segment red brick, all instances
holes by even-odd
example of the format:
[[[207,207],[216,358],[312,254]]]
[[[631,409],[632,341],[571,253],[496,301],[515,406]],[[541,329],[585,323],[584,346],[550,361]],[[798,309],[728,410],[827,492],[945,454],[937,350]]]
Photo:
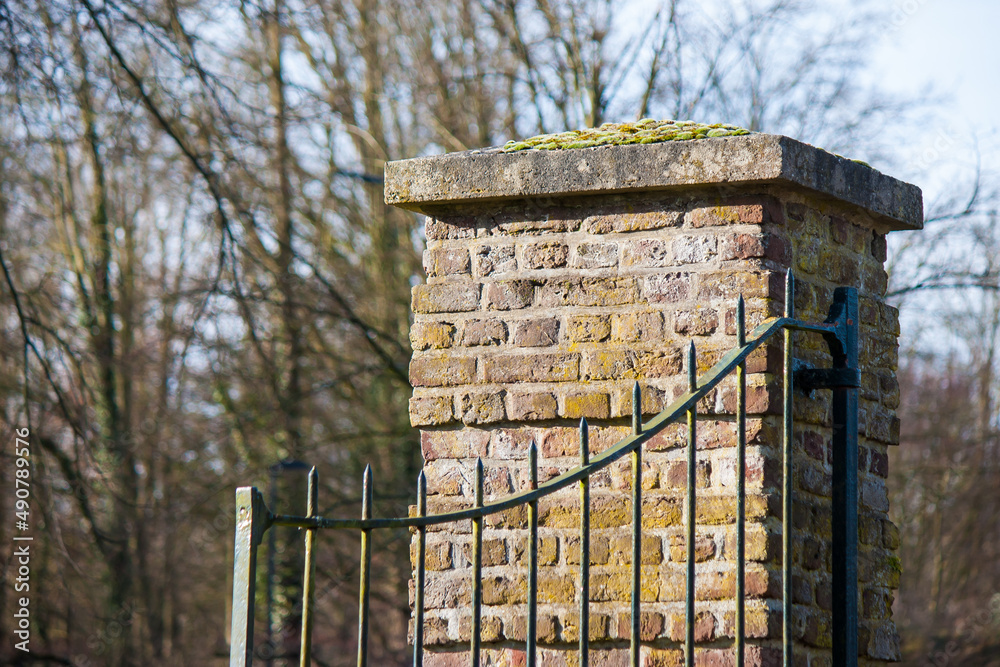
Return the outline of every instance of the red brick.
[[[440,357],[421,356],[413,356],[410,364],[409,377],[413,387],[423,387],[451,386],[470,383],[474,381],[476,372],[476,362],[474,358],[450,356]]]
[[[645,267],[660,267],[672,265],[673,260],[669,241],[658,238],[650,238],[626,243],[623,250],[623,258],[622,262],[624,266]]]
[[[579,355],[570,353],[531,354],[511,354],[486,358],[483,362],[486,382],[508,383],[513,382],[567,382],[579,379]]]
[[[520,309],[531,305],[534,294],[534,287],[531,281],[523,280],[511,280],[507,281],[498,281],[485,284],[483,297],[486,310],[507,310]]]
[[[672,245],[675,264],[703,263],[708,261],[717,253],[717,240],[715,236],[684,236],[675,240]]]
[[[569,249],[566,244],[558,242],[545,242],[528,245],[523,249],[525,269],[551,269],[565,266],[569,255]]]
[[[637,285],[635,279],[629,278],[575,278],[577,279],[547,281],[541,286],[538,304],[542,307],[577,306],[603,306],[626,305],[636,302],[638,295]]]
[[[650,303],[677,303],[687,299],[691,291],[691,275],[686,273],[667,273],[649,276],[644,279],[642,291],[644,298]]]
[[[488,392],[471,392],[462,395],[459,400],[459,414],[465,424],[493,423],[501,421],[505,418],[504,391]]]
[[[610,335],[611,327],[608,315],[583,315],[567,318],[566,336],[570,342],[597,342],[606,340]]]
[[[423,257],[423,265],[425,273],[430,277],[435,277],[456,274],[468,274],[470,270],[470,261],[468,249],[463,248],[438,248],[425,250]]]
[[[580,243],[575,250],[575,254],[572,265],[577,268],[604,268],[617,266],[618,262],[618,245],[614,243]]]
[[[485,320],[467,320],[462,327],[461,345],[468,346],[498,345],[507,342],[507,325],[500,319],[487,319]]]
[[[520,421],[546,420],[555,418],[557,413],[557,402],[555,396],[549,392],[508,392],[508,415],[511,420]]]
[[[518,322],[514,325],[514,331],[512,339],[513,344],[519,347],[546,347],[554,345],[558,342],[560,325],[558,320],[554,318],[526,320]]]
[[[597,392],[574,392],[565,396],[563,400],[564,407],[561,413],[562,417],[577,419],[584,417],[591,419],[607,419],[610,415],[610,398],[607,393]]]
[[[679,311],[675,314],[674,323],[674,332],[690,336],[711,334],[715,332],[719,323],[718,313],[713,309],[699,306],[692,310]]]
[[[674,376],[681,371],[681,354],[675,350],[659,351],[629,351],[611,351],[590,353],[586,354],[583,375],[584,380],[615,380],[645,378],[662,378]]]
[[[415,285],[412,290],[412,310],[416,313],[464,312],[477,310],[479,305],[479,285],[468,281],[439,283],[432,285]]]
[[[597,215],[587,217],[583,224],[584,231],[594,234],[602,234],[616,232],[623,232],[640,231],[679,226],[683,220],[683,214],[678,211],[651,210],[640,212],[624,212],[615,214]]]
[[[477,273],[481,276],[485,276],[512,271],[516,271],[517,267],[515,256],[515,249],[513,245],[500,245],[498,246],[482,246],[477,249],[476,254]]]
[[[415,396],[409,400],[409,413],[411,425],[415,427],[445,424],[453,419],[452,404],[453,400],[451,396]]]

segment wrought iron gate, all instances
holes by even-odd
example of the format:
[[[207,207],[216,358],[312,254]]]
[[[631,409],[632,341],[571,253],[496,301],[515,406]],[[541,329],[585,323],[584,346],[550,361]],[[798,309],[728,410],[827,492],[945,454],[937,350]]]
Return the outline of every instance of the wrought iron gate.
[[[361,531],[358,667],[368,665],[369,593],[372,530],[410,528],[416,531],[413,665],[422,665],[424,636],[425,544],[427,526],[471,520],[473,528],[470,666],[480,665],[483,518],[521,506],[528,507],[528,554],[526,652],[528,667],[536,665],[536,643],[538,551],[538,499],[577,484],[583,509],[589,507],[589,477],[628,454],[632,464],[632,543],[630,665],[638,667],[640,659],[640,617],[642,508],[642,445],[674,422],[687,421],[685,666],[694,666],[695,632],[695,555],[697,403],[734,370],[737,378],[737,523],[735,643],[736,665],[743,665],[745,648],[746,357],[779,333],[783,333],[782,536],[782,664],[792,665],[791,565],[793,487],[792,464],[793,390],[833,389],[832,487],[833,491],[832,525],[833,665],[857,666],[858,412],[859,369],[858,364],[858,300],[855,288],[836,288],[828,319],[823,323],[800,322],[793,314],[793,277],[787,274],[784,315],[764,322],[746,335],[743,297],[737,302],[737,345],[699,379],[696,375],[696,350],[692,341],[687,354],[688,390],[646,424],[640,420],[641,397],[638,382],[633,389],[632,435],[593,457],[589,456],[587,422],[580,420],[580,465],[539,485],[535,444],[529,448],[530,489],[486,505],[483,501],[483,463],[476,461],[475,507],[436,515],[427,515],[425,473],[418,477],[417,516],[405,518],[373,518],[371,469],[365,472],[361,519],[336,519],[317,516],[317,476],[314,468],[309,475],[307,516],[274,515],[267,509],[261,493],[254,487],[238,488],[230,666],[243,667],[252,663],[256,556],[264,531],[273,526],[294,526],[305,530],[305,550],[300,665],[310,665],[315,531],[323,528]],[[588,665],[589,578],[589,511],[581,511],[579,577],[580,596],[579,665]],[[793,330],[822,334],[833,359],[832,369],[793,369]]]

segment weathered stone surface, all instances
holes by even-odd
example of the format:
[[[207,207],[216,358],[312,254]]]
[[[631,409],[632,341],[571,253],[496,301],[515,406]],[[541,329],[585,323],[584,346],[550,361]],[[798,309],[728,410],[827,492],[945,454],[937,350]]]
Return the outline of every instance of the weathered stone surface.
[[[410,382],[415,387],[429,387],[458,385],[472,382],[476,373],[476,359],[469,357],[431,357],[423,356],[414,358],[410,365]]]
[[[521,309],[531,305],[534,293],[534,287],[530,280],[510,280],[487,283],[484,287],[484,304],[487,310],[508,310]]]
[[[505,383],[518,382],[568,382],[579,378],[579,355],[568,353],[554,353],[550,354],[514,354],[483,359],[485,378],[487,382]]]
[[[513,344],[519,347],[548,347],[554,345],[558,342],[560,326],[559,321],[553,318],[526,320],[514,323]]]
[[[498,422],[503,420],[505,416],[504,401],[504,392],[472,392],[461,395],[459,402],[459,411],[462,421],[466,424],[478,424]]]
[[[515,249],[512,244],[507,245],[492,245],[478,247],[476,254],[476,266],[478,275],[483,276],[514,271],[518,268],[515,257]]]
[[[428,277],[435,277],[456,274],[467,274],[470,270],[470,264],[469,251],[464,248],[438,248],[425,250],[423,258],[423,267]]]
[[[562,267],[566,265],[569,253],[569,248],[565,243],[555,242],[543,242],[526,246],[524,250],[524,269],[553,269]]]
[[[555,395],[550,392],[513,392],[508,392],[508,414],[511,419],[517,421],[532,421],[554,419],[557,413],[557,401]]]
[[[919,229],[922,225],[922,199],[919,189],[849,160],[783,136],[762,134],[643,145],[606,146],[574,150],[503,153],[497,148],[390,162],[385,167],[385,203],[432,214],[435,205],[461,201],[489,201],[498,199],[653,190],[672,190],[691,185],[786,184],[825,198],[832,197],[870,211],[881,229]]]
[[[560,416],[572,419],[579,419],[584,417],[590,419],[607,419],[610,415],[610,398],[607,393],[597,392],[575,392],[566,395],[563,400],[564,406]]]
[[[455,327],[451,324],[443,322],[415,322],[411,328],[410,333],[411,344],[414,350],[440,349],[451,347],[455,331]]]
[[[616,266],[618,263],[618,245],[614,243],[591,243],[582,243],[576,246],[572,265],[577,268],[603,268]]]
[[[471,282],[463,281],[414,286],[412,294],[412,310],[417,313],[448,313],[474,311],[479,307],[479,285]]]
[[[468,320],[462,325],[461,344],[465,346],[498,345],[507,342],[507,325],[501,319],[486,319],[484,320]]]
[[[572,342],[597,342],[606,340],[611,332],[611,325],[608,315],[584,315],[567,318],[566,338]]]
[[[637,285],[633,278],[581,278],[570,280],[559,280],[545,281],[540,290],[539,305],[543,307],[572,306],[611,306],[635,303],[637,296]]]

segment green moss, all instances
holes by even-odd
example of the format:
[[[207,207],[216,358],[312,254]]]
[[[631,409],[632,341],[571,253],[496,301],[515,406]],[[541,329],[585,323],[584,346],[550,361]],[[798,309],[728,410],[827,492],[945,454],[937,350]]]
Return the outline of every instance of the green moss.
[[[898,557],[894,555],[890,555],[887,560],[887,565],[894,573],[898,574],[902,574],[902,562]]]
[[[503,148],[503,152],[513,152],[532,149],[540,150],[570,149],[609,145],[646,144],[670,141],[682,141],[713,137],[735,136],[749,134],[748,130],[731,125],[717,124],[708,125],[687,121],[659,120],[646,118],[632,123],[608,123],[595,128],[535,136],[519,141],[509,141]]]

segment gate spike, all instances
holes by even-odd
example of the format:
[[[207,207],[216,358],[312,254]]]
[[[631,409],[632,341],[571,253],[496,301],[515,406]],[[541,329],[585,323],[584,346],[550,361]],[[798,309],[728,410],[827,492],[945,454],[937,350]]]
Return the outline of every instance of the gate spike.
[[[632,422],[633,434],[638,435],[642,433],[641,414],[641,389],[637,380],[634,384],[632,394]]]
[[[693,340],[690,343],[688,350],[688,355],[687,366],[689,391],[694,392],[697,388],[697,379],[696,356],[695,344]]]
[[[738,346],[743,347],[746,343],[745,312],[745,303],[743,295],[741,293],[737,301],[736,322],[737,340]]]
[[[794,318],[794,276],[792,270],[788,269],[786,273],[785,288],[785,295],[784,316],[788,318]]]

